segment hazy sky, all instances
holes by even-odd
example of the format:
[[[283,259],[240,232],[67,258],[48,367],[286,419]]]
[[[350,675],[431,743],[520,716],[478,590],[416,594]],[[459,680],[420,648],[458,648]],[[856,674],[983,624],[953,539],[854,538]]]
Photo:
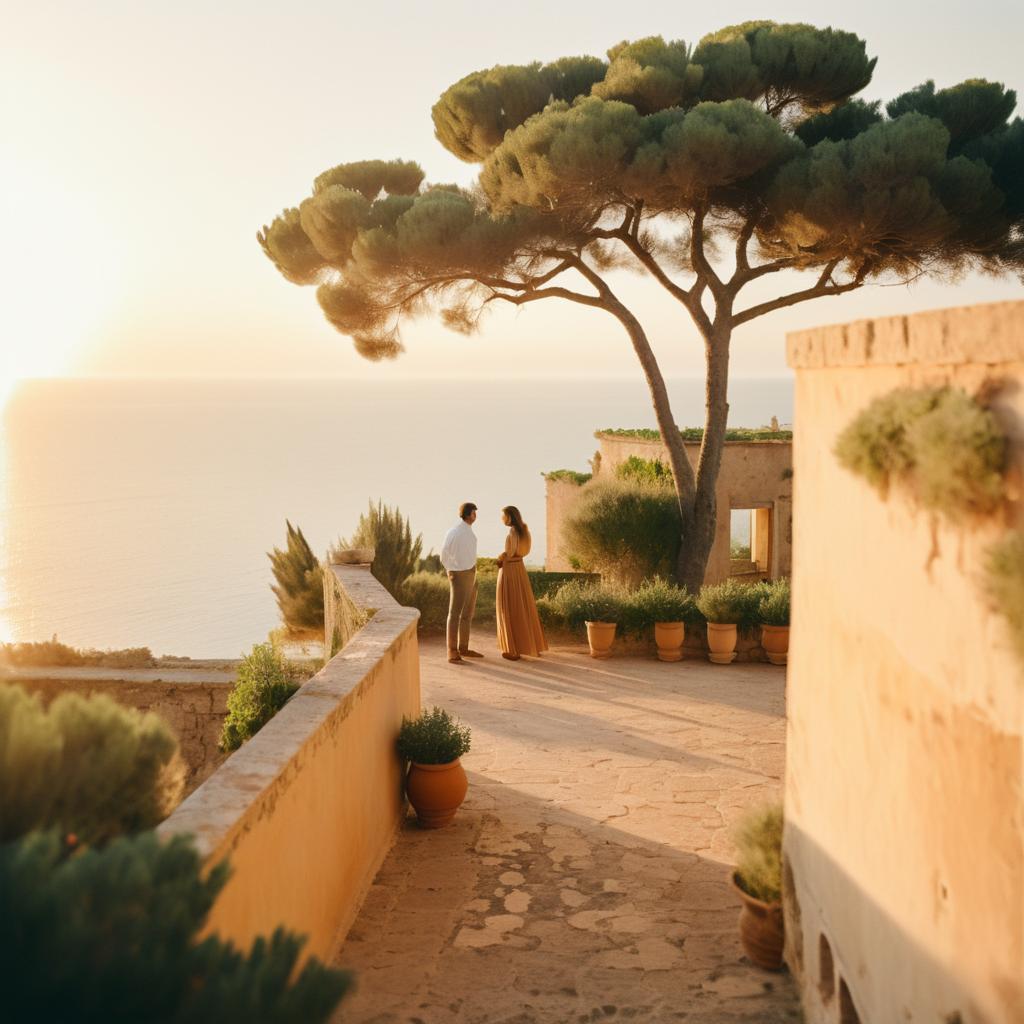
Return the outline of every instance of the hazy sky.
[[[605,314],[552,302],[494,313],[480,336],[462,339],[427,321],[406,332],[408,353],[394,364],[368,364],[322,319],[311,290],[290,285],[276,273],[255,242],[256,229],[307,195],[314,175],[339,162],[375,157],[416,159],[432,180],[470,182],[477,169],[450,156],[433,137],[429,108],[446,86],[476,68],[584,53],[601,54],[618,40],[653,34],[695,42],[708,31],[754,17],[827,23],[859,33],[880,61],[866,98],[888,98],[932,76],[940,87],[971,77],[987,77],[1024,91],[1019,45],[1024,31],[1024,3],[989,0],[955,4],[870,0],[833,10],[812,2],[719,2],[685,14],[685,4],[562,1],[345,3],[110,0],[7,2],[0,48],[0,173],[4,203],[0,375],[249,376],[453,376],[611,374],[638,372],[622,329]],[[1019,282],[971,279],[959,286],[876,287],[782,311],[742,329],[733,344],[736,375],[785,373],[783,334],[798,326],[1024,295]],[[696,334],[654,284],[632,277],[620,286],[649,330],[668,374],[693,374],[702,368]]]

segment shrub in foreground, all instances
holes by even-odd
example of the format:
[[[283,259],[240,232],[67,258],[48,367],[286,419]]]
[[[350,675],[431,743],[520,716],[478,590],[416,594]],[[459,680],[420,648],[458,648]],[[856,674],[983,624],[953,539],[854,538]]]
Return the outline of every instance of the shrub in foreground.
[[[692,624],[701,620],[693,598],[684,588],[662,579],[647,580],[630,594],[627,600],[626,625],[636,631],[647,629],[658,623],[671,623],[682,622]]]
[[[471,731],[442,708],[435,706],[428,712],[424,712],[416,719],[403,718],[397,744],[400,756],[414,763],[433,765],[449,764],[470,750]]]
[[[758,619],[764,625],[784,627],[790,625],[790,582],[788,578],[781,578],[773,581],[759,585]]]
[[[556,591],[539,602],[539,608],[543,608],[543,616],[548,622],[574,629],[582,628],[587,621],[596,622],[621,622],[629,592],[617,584],[573,581],[565,584]]]
[[[834,453],[843,465],[883,491],[895,480],[904,483],[923,506],[939,512],[955,522],[966,514],[992,511],[1003,498],[1006,439],[993,414],[960,389],[946,388],[898,389],[871,402],[838,437]]]
[[[1008,534],[989,550],[985,567],[985,584],[988,595],[997,609],[1006,619],[1012,639],[1020,657],[1024,660],[1024,533],[1013,532]]]
[[[0,846],[0,960],[4,965],[4,1010],[12,1021],[146,1022],[152,1024],[284,1024],[327,1021],[351,982],[348,975],[311,960],[294,976],[302,939],[279,928],[269,939],[258,938],[246,954],[216,936],[197,941],[211,907],[228,874],[224,864],[203,875],[201,860],[187,839],[178,836],[163,844],[152,832],[115,840],[105,847],[69,851],[52,831]]]
[[[179,746],[169,726],[157,715],[123,707],[104,694],[85,698],[70,693],[59,696],[45,709],[39,698],[14,685],[0,685],[0,841],[7,841],[42,827],[57,826],[63,834],[74,833],[82,842],[99,843],[121,834],[155,826],[171,811],[181,797],[184,775],[176,754]]]
[[[737,849],[737,872],[741,886],[749,895],[768,903],[778,902],[781,898],[782,878],[782,845],[784,818],[782,804],[775,804],[751,811],[738,823],[733,836]]]
[[[299,687],[296,670],[268,643],[253,646],[249,655],[245,656],[239,666],[235,684],[227,699],[228,713],[223,725],[220,746],[225,751],[235,750],[256,733],[286,702]]]
[[[670,486],[660,483],[639,483],[633,480],[602,480],[598,479],[582,487],[579,499],[566,519],[564,527],[565,546],[573,564],[625,585],[637,585],[645,578],[674,575],[680,542],[681,524],[677,497]]]

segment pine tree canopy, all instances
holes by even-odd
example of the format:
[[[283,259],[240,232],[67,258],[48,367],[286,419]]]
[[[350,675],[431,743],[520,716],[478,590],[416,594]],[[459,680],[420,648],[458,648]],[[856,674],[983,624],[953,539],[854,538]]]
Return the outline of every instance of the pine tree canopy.
[[[830,28],[756,21],[720,30],[692,46],[655,37],[617,44],[603,59],[584,57],[476,71],[452,85],[432,107],[437,139],[458,158],[482,165],[477,189],[425,184],[419,166],[402,160],[347,163],[318,175],[311,196],[284,212],[259,234],[260,245],[287,279],[315,285],[326,318],[369,358],[392,357],[401,352],[401,320],[439,306],[449,327],[471,331],[488,302],[499,299],[520,303],[543,297],[588,298],[548,284],[565,271],[606,270],[633,257],[655,274],[670,266],[701,272],[705,244],[722,235],[744,244],[741,272],[756,276],[786,268],[824,268],[826,289],[845,274],[849,287],[886,274],[904,280],[928,272],[1020,269],[1024,263],[1024,121],[1009,122],[1017,96],[999,84],[975,79],[938,91],[931,80],[881,106],[851,98],[869,83],[875,63],[857,36]]]

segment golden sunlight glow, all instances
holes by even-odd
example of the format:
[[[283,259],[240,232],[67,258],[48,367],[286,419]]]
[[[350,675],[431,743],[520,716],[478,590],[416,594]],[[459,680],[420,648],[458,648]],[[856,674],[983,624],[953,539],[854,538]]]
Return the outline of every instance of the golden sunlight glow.
[[[0,408],[6,400],[15,380],[27,377],[59,376],[69,371],[74,354],[92,334],[113,299],[119,274],[117,248],[86,193],[74,192],[75,176],[58,181],[26,165],[8,161],[0,182],[5,234],[4,269],[5,297],[0,309]]]

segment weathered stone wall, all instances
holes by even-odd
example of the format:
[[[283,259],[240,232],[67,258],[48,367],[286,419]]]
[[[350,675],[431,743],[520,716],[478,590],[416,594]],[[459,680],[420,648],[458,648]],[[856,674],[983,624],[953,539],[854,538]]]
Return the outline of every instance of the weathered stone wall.
[[[119,670],[84,668],[4,668],[0,682],[15,683],[32,692],[39,693],[46,704],[62,693],[75,693],[86,697],[96,693],[107,694],[119,703],[146,712],[152,711],[164,719],[178,737],[180,754],[186,767],[186,793],[190,792],[205,780],[223,759],[218,749],[219,736],[226,713],[226,700],[234,682],[234,671],[170,670]]]
[[[863,322],[790,335],[788,356],[796,374],[794,633],[789,659],[786,824],[788,959],[801,984],[808,1022],[1007,1024],[1024,1021],[1024,669],[1010,645],[1004,620],[983,598],[981,580],[986,550],[1011,527],[1023,525],[1020,483],[1024,457],[1024,303],[1007,303]],[[839,465],[832,452],[837,435],[869,401],[896,388],[948,384],[985,394],[1012,441],[1012,501],[1004,513],[954,527],[922,510],[895,487],[886,499]]]
[[[718,515],[715,540],[704,579],[708,583],[720,582],[728,577],[730,569],[730,509],[763,507],[772,509],[772,520],[768,574],[772,578],[789,575],[791,570],[792,526],[792,443],[788,441],[765,441],[761,442],[729,442],[725,443],[716,492]],[[547,551],[546,568],[550,571],[571,571],[564,551],[563,524],[579,495],[579,485],[557,478],[547,480]],[[600,432],[595,435],[600,443],[600,474],[614,474],[615,468],[633,456],[668,463],[667,451],[660,440],[645,440]],[[700,446],[697,442],[685,446],[690,463],[696,469]]]
[[[364,566],[333,565],[329,568],[356,609],[373,611],[372,617],[314,677],[305,683],[273,719],[235,753],[173,813],[160,829],[162,835],[192,834],[208,865],[228,859],[233,873],[211,912],[207,927],[247,949],[257,935],[269,935],[279,924],[310,937],[303,954],[330,959],[344,938],[405,813],[402,764],[394,747],[402,718],[420,712],[417,610],[399,606]]]

